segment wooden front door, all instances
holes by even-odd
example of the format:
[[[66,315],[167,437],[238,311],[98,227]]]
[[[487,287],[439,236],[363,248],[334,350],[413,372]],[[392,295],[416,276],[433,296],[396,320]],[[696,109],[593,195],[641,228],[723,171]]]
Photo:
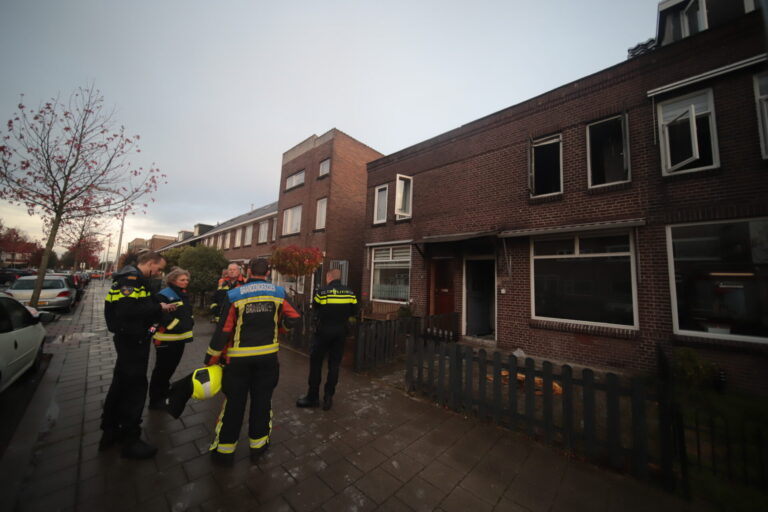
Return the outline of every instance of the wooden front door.
[[[440,314],[455,312],[454,306],[453,263],[453,259],[438,259],[432,261],[432,301],[431,314]]]

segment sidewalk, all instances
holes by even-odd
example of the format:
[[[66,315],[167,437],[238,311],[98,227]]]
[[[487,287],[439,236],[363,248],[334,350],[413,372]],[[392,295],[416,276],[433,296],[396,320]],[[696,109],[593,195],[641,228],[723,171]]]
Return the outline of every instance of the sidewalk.
[[[274,424],[271,447],[258,465],[250,465],[246,441],[239,444],[234,468],[212,467],[207,451],[223,396],[190,405],[178,421],[159,411],[145,412],[144,425],[148,439],[160,449],[153,461],[121,460],[117,450],[98,453],[100,410],[110,382],[115,356],[102,314],[106,283],[93,282],[74,314],[63,317],[48,329],[55,341],[45,347],[54,357],[0,466],[0,499],[4,510],[33,511],[297,511],[493,511],[667,511],[700,510],[700,504],[691,505],[652,486],[565,457],[518,434],[447,411],[409,396],[385,383],[343,370],[332,411],[296,409],[294,400],[305,392],[309,359],[286,348],[280,351],[281,377],[273,398]],[[183,375],[200,366],[212,328],[202,320],[195,330],[195,342],[188,346],[176,376]]]

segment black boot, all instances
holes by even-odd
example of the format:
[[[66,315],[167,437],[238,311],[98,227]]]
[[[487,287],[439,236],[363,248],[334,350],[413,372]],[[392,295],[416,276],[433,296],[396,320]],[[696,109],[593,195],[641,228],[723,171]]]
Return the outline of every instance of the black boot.
[[[312,396],[308,394],[305,396],[298,399],[295,406],[302,408],[312,408],[320,406],[319,399],[317,396]]]
[[[222,453],[216,450],[213,450],[210,452],[211,456],[211,461],[214,465],[224,467],[232,467],[234,464],[234,453]]]
[[[121,440],[122,435],[119,429],[105,429],[99,442],[98,451],[104,451],[110,448],[116,444]]]
[[[140,460],[152,458],[157,453],[157,448],[148,444],[139,438],[134,438],[123,441],[121,452],[121,457],[129,459],[135,459]]]
[[[258,448],[250,448],[250,458],[251,462],[255,464],[267,450],[269,447],[269,442]]]
[[[322,408],[325,412],[331,409],[333,400],[333,395],[325,395],[323,399],[323,403]]]

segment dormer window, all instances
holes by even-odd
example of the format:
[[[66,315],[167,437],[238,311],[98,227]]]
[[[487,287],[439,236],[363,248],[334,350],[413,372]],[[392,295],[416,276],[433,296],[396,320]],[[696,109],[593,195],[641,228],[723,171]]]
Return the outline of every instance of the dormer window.
[[[666,0],[659,3],[658,28],[657,41],[663,46],[693,35],[713,27],[724,24],[755,9],[756,0]]]

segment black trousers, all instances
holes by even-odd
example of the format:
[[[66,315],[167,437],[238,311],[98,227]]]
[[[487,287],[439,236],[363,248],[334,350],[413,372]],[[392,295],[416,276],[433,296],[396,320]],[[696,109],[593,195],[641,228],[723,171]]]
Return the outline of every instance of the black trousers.
[[[141,432],[140,424],[148,387],[147,377],[150,343],[146,341],[139,342],[134,338],[126,338],[115,335],[114,340],[117,356],[112,381],[105,400],[101,421],[101,429],[120,431],[125,439],[138,438]]]
[[[156,359],[149,385],[149,399],[150,403],[164,401],[167,397],[170,384],[170,380],[178,365],[182,357],[184,350],[185,342],[179,341],[156,345]]]
[[[308,396],[311,400],[319,398],[319,391],[322,378],[322,370],[323,360],[328,356],[328,370],[324,390],[325,396],[330,396],[334,395],[339,375],[339,367],[343,356],[346,334],[346,330],[340,330],[333,332],[317,332],[313,337],[310,355],[310,370],[308,382]]]
[[[245,414],[247,402],[250,395],[250,407],[248,425],[249,448],[260,448],[268,442],[272,426],[271,397],[279,379],[279,361],[276,353],[264,355],[239,358],[232,358],[229,364],[224,368],[222,390],[226,397],[216,428],[216,436],[210,448],[221,453],[233,453],[235,449]]]

